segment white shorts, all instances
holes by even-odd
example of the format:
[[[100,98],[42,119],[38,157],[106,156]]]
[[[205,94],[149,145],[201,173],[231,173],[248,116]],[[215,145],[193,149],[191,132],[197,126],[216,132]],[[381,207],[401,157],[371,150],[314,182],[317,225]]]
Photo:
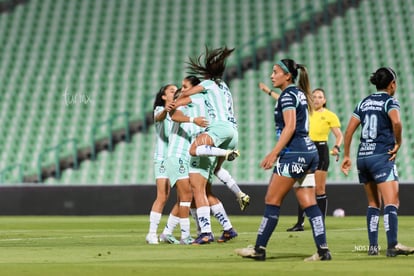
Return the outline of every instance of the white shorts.
[[[303,177],[297,180],[293,186],[295,188],[316,187],[315,186],[315,177],[314,173],[309,173],[311,174],[307,174]]]

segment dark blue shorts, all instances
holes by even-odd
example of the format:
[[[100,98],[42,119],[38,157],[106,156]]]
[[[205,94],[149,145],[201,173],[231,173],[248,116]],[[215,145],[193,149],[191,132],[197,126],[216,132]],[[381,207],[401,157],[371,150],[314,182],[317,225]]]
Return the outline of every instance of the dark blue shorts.
[[[292,178],[297,179],[304,177],[308,173],[313,173],[317,169],[319,161],[318,153],[316,150],[311,152],[287,152],[282,155],[278,158],[273,172],[278,175]]]
[[[378,184],[383,182],[390,181],[398,181],[398,174],[396,166],[394,161],[389,161],[390,155],[388,154],[384,154],[382,155],[377,155],[366,157],[361,157],[357,158],[357,165],[359,181],[361,183],[373,182]]]

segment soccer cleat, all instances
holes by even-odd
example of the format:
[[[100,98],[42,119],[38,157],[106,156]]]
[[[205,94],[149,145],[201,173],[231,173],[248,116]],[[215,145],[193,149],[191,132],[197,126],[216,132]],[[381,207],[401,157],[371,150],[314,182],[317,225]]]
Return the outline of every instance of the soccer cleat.
[[[227,150],[226,157],[225,155],[225,160],[229,161],[233,161],[234,160],[238,157],[240,156],[240,154],[238,150]]]
[[[395,257],[398,255],[405,255],[414,254],[414,248],[412,247],[405,246],[399,243],[392,248],[388,248],[386,254],[387,257]]]
[[[329,250],[327,250],[321,255],[320,256],[318,252],[313,255],[309,257],[304,259],[305,262],[316,261],[328,261],[332,259],[331,255]]]
[[[194,240],[191,236],[187,236],[189,237],[180,240],[180,244],[185,245],[189,245],[193,243],[194,241]]]
[[[222,236],[216,241],[220,243],[226,242],[238,236],[238,233],[232,228],[228,230],[224,230]]]
[[[286,231],[291,232],[304,231],[304,229],[303,225],[300,225],[296,224],[292,227],[287,229]]]
[[[242,192],[241,191],[237,200],[239,203],[241,211],[244,211],[247,207],[248,205],[249,207],[250,200],[250,196]]]
[[[235,249],[235,253],[238,255],[243,257],[244,258],[250,258],[259,261],[265,261],[266,259],[266,254],[265,249],[264,247],[260,247],[256,248],[252,246],[248,246],[247,248],[241,248]]]
[[[155,233],[148,233],[146,237],[146,242],[149,244],[159,244],[157,236]]]
[[[170,234],[166,234],[162,233],[159,237],[159,241],[162,242],[173,244],[180,244],[180,240],[179,242],[174,236]]]
[[[370,245],[368,251],[368,255],[370,256],[374,256],[379,255],[379,250],[378,245]]]
[[[214,237],[212,233],[201,233],[193,242],[192,244],[195,245],[209,244],[209,243],[214,241]]]

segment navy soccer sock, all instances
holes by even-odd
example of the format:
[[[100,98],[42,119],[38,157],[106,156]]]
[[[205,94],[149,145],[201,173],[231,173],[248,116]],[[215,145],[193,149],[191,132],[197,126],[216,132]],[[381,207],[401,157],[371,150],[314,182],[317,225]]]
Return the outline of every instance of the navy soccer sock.
[[[261,247],[265,248],[273,232],[277,225],[279,217],[280,210],[280,206],[270,205],[266,205],[265,208],[264,217],[263,215],[262,221],[258,230],[258,233],[255,248],[259,248]]]
[[[388,248],[392,248],[398,243],[397,239],[398,229],[398,217],[397,213],[398,209],[395,205],[386,205],[384,209],[384,226],[386,233],[388,245]]]
[[[379,220],[380,210],[381,209],[369,206],[368,205],[366,219],[367,217],[367,228],[368,232],[369,244],[371,246],[378,246],[378,232]]]
[[[319,255],[322,255],[327,249],[326,233],[325,228],[323,216],[318,206],[317,205],[313,205],[313,206],[308,207],[304,210],[306,214],[309,219],[310,224],[312,228],[313,235],[315,243],[317,247]]]

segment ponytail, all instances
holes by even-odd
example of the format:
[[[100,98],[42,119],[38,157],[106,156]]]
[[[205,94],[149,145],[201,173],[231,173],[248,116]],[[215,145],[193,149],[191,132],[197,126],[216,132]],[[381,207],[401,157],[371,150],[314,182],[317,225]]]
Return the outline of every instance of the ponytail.
[[[310,87],[310,83],[306,67],[304,65],[300,64],[296,64],[296,68],[300,70],[299,77],[298,86],[305,94],[307,100],[308,106],[308,110],[311,115],[313,111],[313,100]]]
[[[311,94],[310,83],[306,67],[302,64],[297,64],[294,60],[290,59],[283,59],[275,63],[280,66],[285,73],[290,73],[292,77],[292,83],[295,83],[299,73],[299,75],[298,88],[302,90],[305,94],[307,101],[309,114],[313,112],[313,106],[312,102],[313,102],[312,96]]]

